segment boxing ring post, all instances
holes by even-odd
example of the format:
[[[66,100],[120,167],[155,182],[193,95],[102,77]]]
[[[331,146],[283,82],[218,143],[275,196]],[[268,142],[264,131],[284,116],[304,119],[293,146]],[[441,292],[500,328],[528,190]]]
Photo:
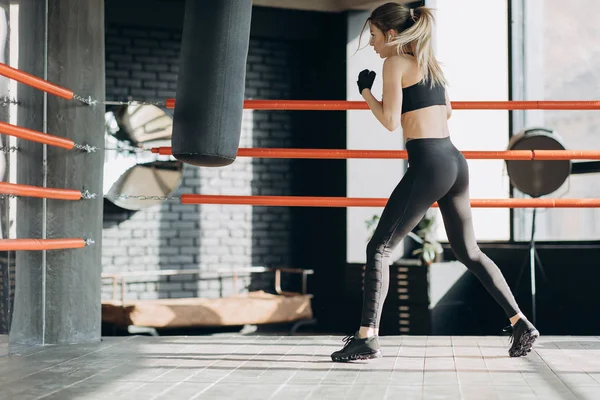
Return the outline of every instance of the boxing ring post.
[[[19,59],[19,72],[0,65],[0,72],[27,81],[17,85],[17,127],[2,123],[0,130],[11,130],[13,134],[38,133],[37,137],[45,140],[44,145],[19,138],[17,182],[41,188],[70,187],[97,193],[102,193],[103,150],[93,154],[67,150],[73,141],[87,143],[100,149],[104,147],[104,108],[81,104],[68,88],[76,88],[103,101],[105,92],[103,0],[24,0],[19,6]],[[86,239],[79,239],[74,250],[16,251],[16,285],[10,343],[27,345],[98,342],[100,338],[101,307],[98,300],[101,296],[101,275],[102,201],[67,201],[36,197],[19,197],[17,207],[17,239],[33,238],[43,240],[77,237],[90,238],[96,241],[96,245],[82,246]],[[50,134],[66,138],[58,141],[62,148],[53,147],[55,137]],[[48,82],[41,86],[36,77]]]

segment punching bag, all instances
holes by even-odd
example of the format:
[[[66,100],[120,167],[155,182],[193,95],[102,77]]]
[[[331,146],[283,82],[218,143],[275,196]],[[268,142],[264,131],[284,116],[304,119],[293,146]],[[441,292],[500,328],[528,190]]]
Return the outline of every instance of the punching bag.
[[[197,166],[217,167],[229,165],[236,159],[240,139],[244,97],[246,67],[249,43],[252,4],[252,0],[221,0],[217,1],[195,0],[186,0],[175,107],[173,119],[172,148],[173,156],[182,162]]]

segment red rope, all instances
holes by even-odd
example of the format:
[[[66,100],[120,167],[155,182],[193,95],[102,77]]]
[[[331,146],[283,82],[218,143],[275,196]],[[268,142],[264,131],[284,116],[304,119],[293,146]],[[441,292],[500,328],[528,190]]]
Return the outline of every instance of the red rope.
[[[0,182],[0,193],[5,194],[19,196],[65,200],[80,200],[82,195],[81,191],[66,189],[47,188],[2,182]]]
[[[591,101],[455,101],[451,102],[453,109],[461,110],[575,110],[600,110],[600,101],[593,100]],[[369,110],[368,103],[361,101],[311,100],[245,100],[243,108],[255,110],[310,110],[314,111],[349,110]],[[174,108],[176,103],[175,99],[170,98],[166,100],[166,108]]]
[[[35,88],[63,98],[69,100],[74,97],[74,93],[68,89],[64,88],[32,75],[4,64],[0,62],[0,75],[13,79],[19,82]]]
[[[388,199],[383,198],[357,198],[335,197],[289,196],[240,196],[185,194],[181,198],[181,204],[216,204],[264,206],[291,206],[314,207],[384,207]],[[471,199],[471,206],[475,208],[589,208],[600,207],[600,199],[516,199]],[[437,203],[433,203],[432,207],[437,207]]]
[[[39,143],[45,144],[70,150],[74,148],[74,142],[68,139],[63,138],[24,128],[3,122],[0,122],[0,133]]]
[[[276,158],[328,159],[407,159],[407,152],[403,150],[357,150],[335,149],[299,149],[277,148],[238,148],[237,157]],[[575,159],[600,160],[600,151],[543,150],[511,150],[507,151],[461,151],[466,159],[492,159],[515,160],[570,160]],[[172,147],[158,147],[151,149],[152,153],[163,155],[172,155]]]
[[[82,248],[86,246],[86,243],[84,239],[76,238],[67,238],[65,239],[0,239],[0,251],[38,250],[52,250],[65,249]]]

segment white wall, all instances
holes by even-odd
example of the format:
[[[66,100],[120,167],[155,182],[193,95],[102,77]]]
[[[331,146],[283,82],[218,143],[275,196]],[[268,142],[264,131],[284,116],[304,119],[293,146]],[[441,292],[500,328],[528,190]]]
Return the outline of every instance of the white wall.
[[[444,0],[428,2],[428,6],[436,8],[437,27],[434,39],[437,57],[444,64],[443,68],[450,82],[449,92],[452,101],[481,100],[508,100],[508,21],[506,0],[487,0],[484,8],[478,0]],[[461,150],[505,150],[508,144],[508,111],[478,111],[456,110],[449,123],[453,142]],[[388,197],[405,172],[404,160],[347,160],[347,197]],[[373,88],[374,95],[381,99],[381,69],[383,61],[368,47],[354,54],[358,46],[358,34],[370,12],[357,12],[349,14],[347,56],[347,100],[363,100],[358,92],[356,82],[359,71],[366,68],[376,71],[378,75]],[[382,149],[399,150],[404,148],[401,129],[391,134],[381,126],[369,110],[347,112],[347,145],[348,149]],[[504,161],[500,160],[469,160],[472,198],[508,198],[509,186]],[[375,214],[380,215],[382,208],[348,208],[347,255],[348,262],[365,262],[365,248],[370,232],[366,230],[365,221]],[[509,238],[509,209],[473,209],[476,236],[480,240],[505,240]],[[438,236],[439,240],[447,240],[439,217]],[[361,45],[368,45],[368,30],[365,30]],[[402,256],[402,243],[396,250],[392,257]]]
[[[425,4],[436,9],[435,13],[437,22],[435,38],[435,49],[438,60],[444,64],[444,71],[450,83],[449,90],[451,101],[508,100],[509,88],[508,78],[509,72],[508,13],[506,0],[486,0],[484,8],[479,0],[430,0]],[[508,111],[482,110],[455,110],[449,124],[452,140],[460,150],[506,150],[508,143]],[[470,174],[470,192],[472,198],[508,198],[509,183],[504,160],[469,160]],[[509,210],[505,208],[493,209],[473,208],[475,230],[478,240],[508,240],[510,235]],[[439,224],[438,237],[444,241],[446,237],[441,223]]]

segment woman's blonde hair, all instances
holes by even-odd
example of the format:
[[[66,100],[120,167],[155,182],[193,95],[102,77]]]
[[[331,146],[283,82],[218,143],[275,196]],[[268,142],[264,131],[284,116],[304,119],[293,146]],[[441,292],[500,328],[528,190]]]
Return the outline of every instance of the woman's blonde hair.
[[[389,2],[378,7],[373,11],[361,30],[362,35],[368,23],[372,24],[382,31],[385,36],[389,30],[394,29],[398,32],[397,36],[387,43],[388,46],[395,46],[397,55],[409,53],[415,57],[417,64],[423,75],[424,80],[430,79],[432,86],[438,85],[445,86],[447,82],[439,63],[434,55],[431,39],[435,19],[431,8],[419,7],[412,9],[401,3]]]

